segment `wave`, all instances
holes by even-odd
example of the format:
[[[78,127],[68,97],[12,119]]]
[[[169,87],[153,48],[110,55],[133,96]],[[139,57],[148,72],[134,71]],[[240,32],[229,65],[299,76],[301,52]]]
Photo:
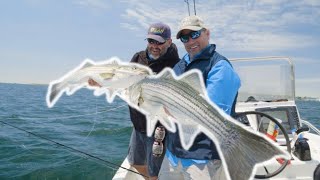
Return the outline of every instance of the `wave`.
[[[91,131],[83,131],[79,134],[82,135],[87,136],[89,133],[91,137],[92,136],[97,136],[114,135],[119,135],[131,133],[132,127],[125,127],[121,128],[105,128],[95,129]]]

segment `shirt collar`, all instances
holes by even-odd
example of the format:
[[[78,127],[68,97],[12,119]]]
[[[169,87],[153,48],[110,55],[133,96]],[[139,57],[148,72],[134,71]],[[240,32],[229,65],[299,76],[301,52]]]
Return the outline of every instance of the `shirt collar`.
[[[200,56],[201,56],[203,52],[207,50],[209,47],[210,49],[210,44],[207,45],[207,46],[198,53],[195,55],[193,59],[195,59]],[[187,53],[183,58],[186,62],[188,64],[193,60],[190,60],[190,55]]]

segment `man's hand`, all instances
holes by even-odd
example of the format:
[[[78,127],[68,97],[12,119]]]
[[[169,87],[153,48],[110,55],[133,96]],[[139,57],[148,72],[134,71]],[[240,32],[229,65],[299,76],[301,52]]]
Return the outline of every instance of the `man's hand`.
[[[88,80],[88,84],[91,86],[93,86],[102,87],[102,86],[92,79],[91,78]]]

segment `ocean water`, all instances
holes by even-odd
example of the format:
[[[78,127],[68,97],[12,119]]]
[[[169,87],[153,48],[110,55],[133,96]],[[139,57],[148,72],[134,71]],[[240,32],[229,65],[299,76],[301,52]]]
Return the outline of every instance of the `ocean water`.
[[[0,179],[111,179],[118,168],[109,163],[121,165],[122,161],[126,157],[128,145],[132,129],[132,125],[129,117],[127,104],[123,101],[117,98],[112,104],[107,103],[104,97],[94,97],[91,91],[83,89],[70,96],[63,96],[53,108],[47,108],[45,100],[47,86],[35,85],[5,84],[0,84],[0,120],[22,129],[17,129],[8,125],[0,123]],[[97,158],[89,157],[77,151],[80,151],[91,155]],[[40,137],[37,137],[22,130],[34,133]],[[55,142],[59,143],[65,146],[57,145]],[[64,146],[76,149],[72,150]],[[42,139],[46,138],[50,140]],[[48,141],[52,140],[56,142]]]
[[[93,96],[91,91],[83,89],[70,96],[63,96],[53,108],[47,108],[45,100],[47,86],[40,85],[0,84],[0,179],[80,179],[111,179],[127,154],[128,145],[132,129],[132,125],[129,117],[127,104],[123,101],[117,98],[112,104],[107,103],[104,96],[98,97]],[[296,101],[302,118],[309,121],[320,129],[320,102],[316,101]]]

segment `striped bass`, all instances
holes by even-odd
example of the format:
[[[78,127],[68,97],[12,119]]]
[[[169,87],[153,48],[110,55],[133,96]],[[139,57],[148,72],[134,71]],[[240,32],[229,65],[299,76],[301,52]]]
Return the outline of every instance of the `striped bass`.
[[[288,153],[280,148],[271,140],[251,130],[231,117],[210,101],[206,92],[202,77],[201,72],[197,70],[191,70],[177,77],[172,70],[167,68],[157,75],[152,75],[151,70],[147,67],[131,63],[120,63],[117,59],[115,62],[109,61],[107,63],[95,64],[91,61],[85,61],[77,68],[58,80],[50,83],[47,95],[47,103],[49,107],[53,106],[65,90],[68,95],[83,87],[95,90],[95,95],[107,94],[107,99],[111,104],[114,95],[117,95],[130,105],[146,115],[147,119],[147,133],[150,137],[158,120],[170,131],[175,132],[176,128],[175,124],[178,125],[181,144],[184,149],[189,149],[193,143],[196,135],[202,132],[214,141],[221,159],[227,179],[238,180],[243,180],[252,179],[256,169],[256,165],[260,164],[274,157],[280,157],[289,159]],[[88,81],[91,77],[100,86],[88,86]]]
[[[106,93],[106,95],[108,102],[112,102],[115,96],[116,92],[120,90],[128,87],[134,83],[140,80],[153,73],[148,67],[134,63],[127,63],[121,62],[118,58],[114,57],[106,61],[98,62],[97,63],[89,59],[84,60],[79,66],[72,70],[61,78],[50,83],[48,89],[47,93],[46,100],[48,107],[52,107],[65,91],[67,95],[71,95],[78,90],[83,87],[95,90],[94,93],[96,96]],[[98,83],[102,87],[100,88],[92,86],[88,86],[88,80],[91,79]]]
[[[158,120],[169,130],[175,132],[175,122],[178,126],[181,143],[184,149],[189,149],[198,133],[202,132],[214,141],[217,147],[227,178],[234,180],[243,180],[252,179],[256,169],[255,165],[263,162],[269,160],[274,157],[282,157],[287,159],[289,157],[287,152],[281,149],[273,142],[269,139],[255,132],[249,130],[243,125],[228,115],[209,100],[200,71],[196,70],[189,71],[177,78],[171,69],[166,69],[156,76],[150,76],[134,84],[121,94],[121,98],[125,100],[129,105],[144,113],[147,117],[147,132],[150,137]]]

